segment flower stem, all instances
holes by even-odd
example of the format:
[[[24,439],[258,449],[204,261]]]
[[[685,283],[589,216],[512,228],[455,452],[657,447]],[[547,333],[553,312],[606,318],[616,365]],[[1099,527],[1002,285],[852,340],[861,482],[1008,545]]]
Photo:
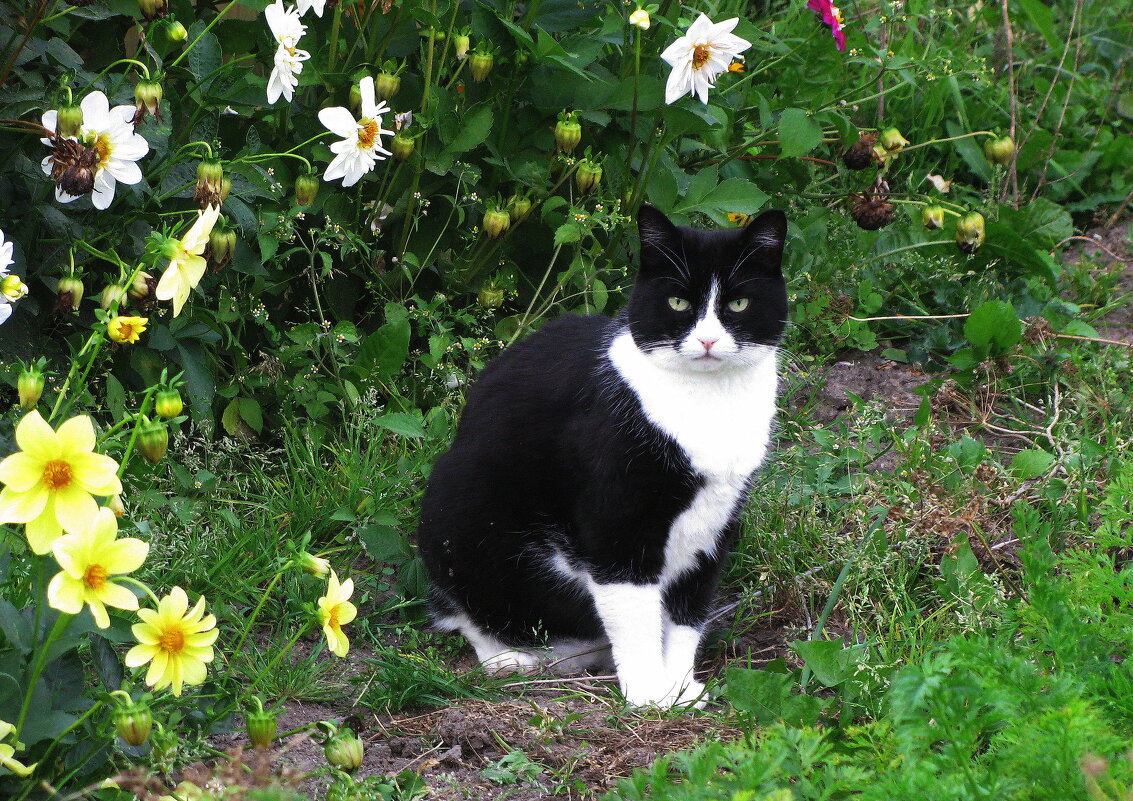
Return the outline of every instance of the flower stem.
[[[327,72],[333,72],[334,66],[336,60],[344,3],[340,2],[336,4],[332,24],[330,37],[329,50],[327,61]]]
[[[956,136],[938,139],[934,139],[903,147],[900,152],[906,152],[930,145],[953,141],[980,135],[995,135],[991,131],[976,131]]]
[[[74,616],[66,613],[60,613],[44,641],[40,644],[28,675],[29,677],[28,683],[15,726],[15,740],[18,741],[29,711],[36,686],[46,664],[48,654],[51,644],[62,635],[70,623]]]
[[[153,603],[155,607],[160,605],[160,600],[148,585],[130,576],[120,575],[114,578],[119,583],[128,583],[140,588]]]
[[[167,71],[176,66],[203,38],[210,30],[215,25],[226,15],[229,10],[239,4],[232,1],[222,9],[205,27],[193,42],[167,66]]]
[[[119,466],[118,474],[120,478],[125,472],[127,468],[140,432],[142,418],[149,412],[149,406],[153,396],[157,389],[155,385],[147,390],[135,419],[136,421]]]
[[[266,601],[274,587],[285,571],[280,569],[274,576],[264,591],[252,613],[243,627],[241,634],[231,653],[238,654]]]

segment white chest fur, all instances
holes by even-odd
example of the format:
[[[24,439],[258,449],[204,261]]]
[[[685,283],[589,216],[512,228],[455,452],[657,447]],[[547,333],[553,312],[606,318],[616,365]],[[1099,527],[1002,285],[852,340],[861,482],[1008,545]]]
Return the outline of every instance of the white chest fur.
[[[664,565],[660,582],[664,586],[696,564],[699,553],[713,551],[720,533],[726,525],[750,475],[756,470],[766,453],[775,406],[777,382],[777,360],[774,348],[765,348],[755,363],[715,373],[684,372],[659,366],[635,345],[628,331],[615,338],[608,353],[616,369],[637,395],[646,417],[680,447],[705,483],[687,508],[673,521],[666,544]]]

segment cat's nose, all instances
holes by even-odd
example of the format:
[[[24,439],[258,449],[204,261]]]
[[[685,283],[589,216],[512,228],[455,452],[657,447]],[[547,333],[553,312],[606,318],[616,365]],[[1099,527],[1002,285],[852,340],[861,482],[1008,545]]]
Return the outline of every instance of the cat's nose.
[[[715,339],[699,339],[698,341],[702,344],[707,354],[711,349],[711,347],[719,340]]]

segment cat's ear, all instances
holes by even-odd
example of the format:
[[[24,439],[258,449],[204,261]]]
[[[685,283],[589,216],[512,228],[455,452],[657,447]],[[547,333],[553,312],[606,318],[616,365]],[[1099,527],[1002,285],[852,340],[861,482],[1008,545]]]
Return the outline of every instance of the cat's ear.
[[[642,253],[644,257],[648,251],[679,251],[680,234],[677,228],[662,211],[648,204],[642,204],[637,215],[637,221]]]
[[[781,268],[782,257],[787,231],[787,218],[782,210],[772,209],[762,213],[751,221],[743,231],[744,251],[752,250],[756,251],[758,260],[767,268],[779,272]]]

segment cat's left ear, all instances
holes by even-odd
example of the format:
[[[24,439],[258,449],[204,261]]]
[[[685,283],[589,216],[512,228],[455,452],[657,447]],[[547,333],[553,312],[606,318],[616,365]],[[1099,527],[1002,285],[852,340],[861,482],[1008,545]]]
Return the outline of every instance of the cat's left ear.
[[[778,273],[781,269],[782,256],[787,232],[787,218],[782,210],[772,209],[762,213],[751,221],[743,231],[744,250],[756,250],[757,257],[762,264]]]

